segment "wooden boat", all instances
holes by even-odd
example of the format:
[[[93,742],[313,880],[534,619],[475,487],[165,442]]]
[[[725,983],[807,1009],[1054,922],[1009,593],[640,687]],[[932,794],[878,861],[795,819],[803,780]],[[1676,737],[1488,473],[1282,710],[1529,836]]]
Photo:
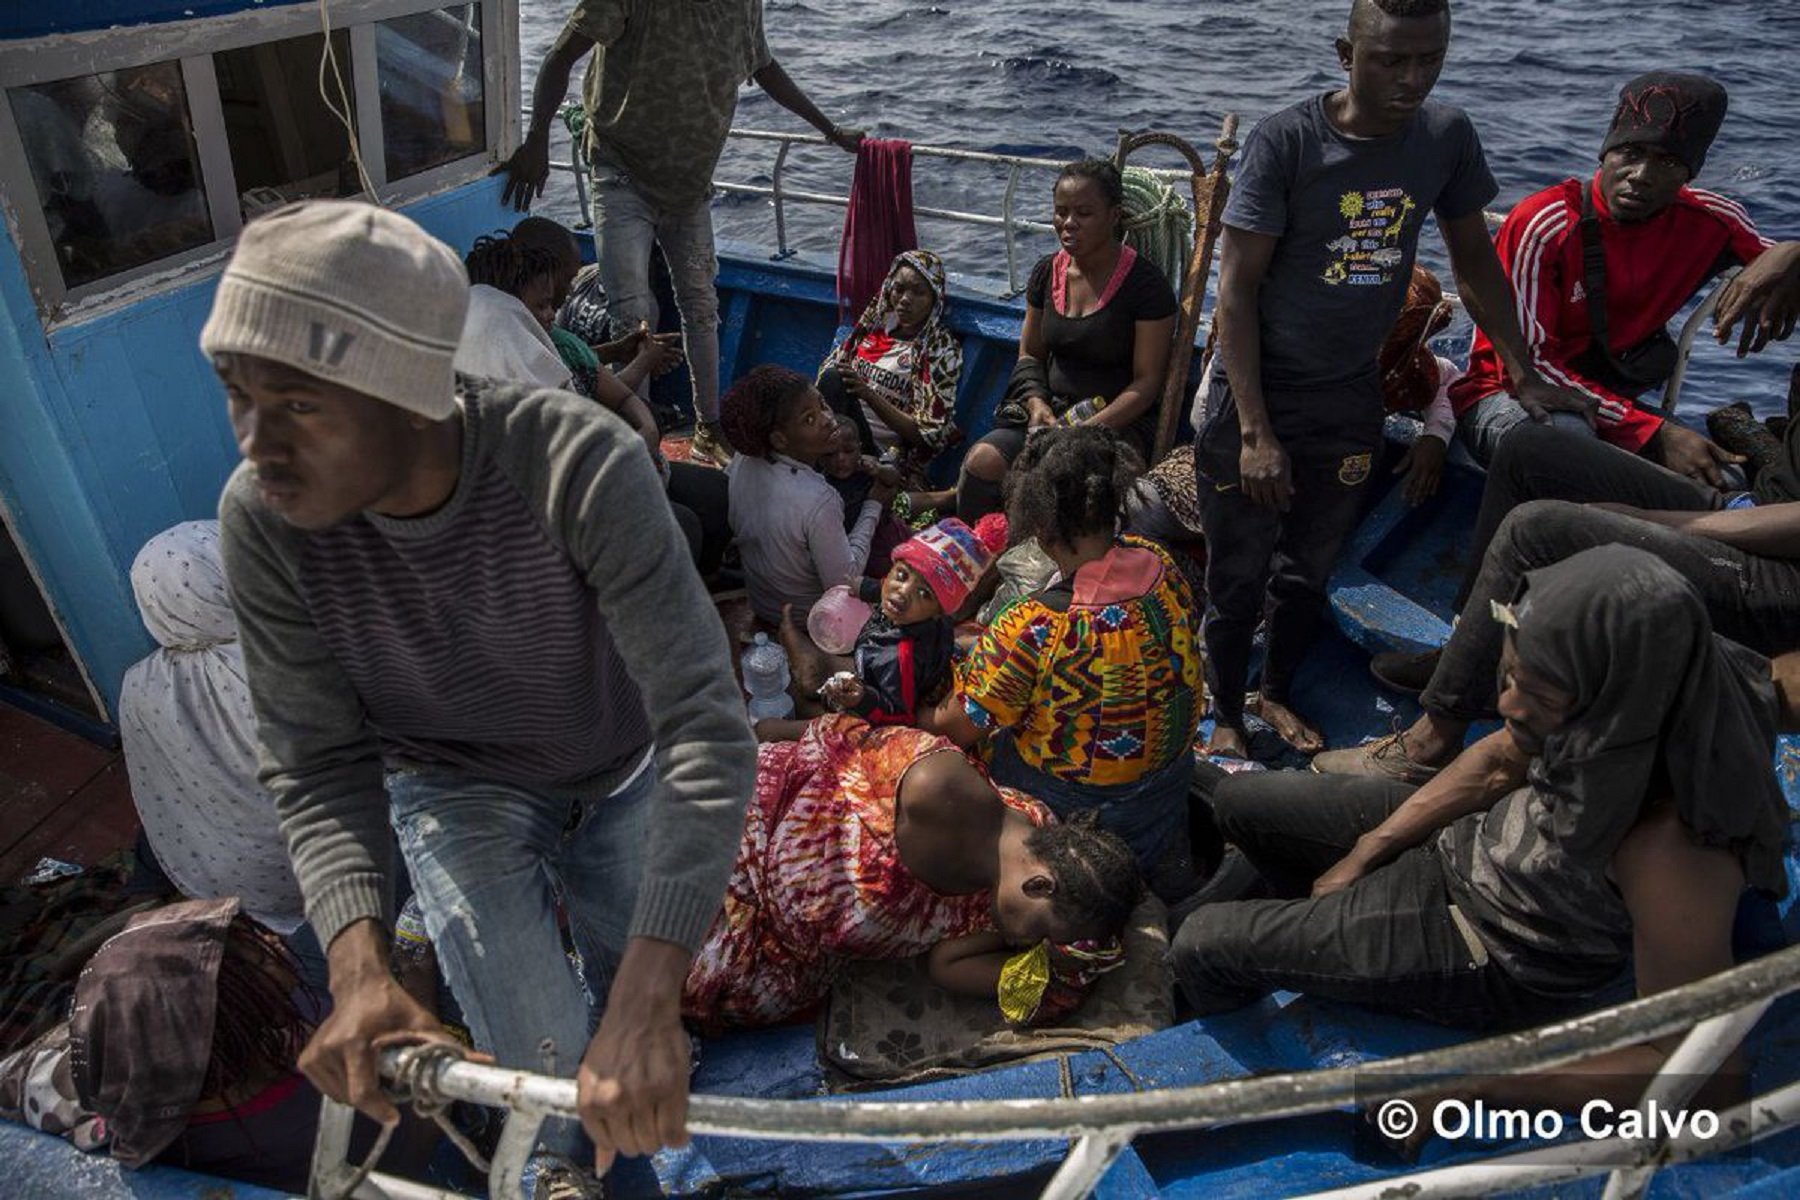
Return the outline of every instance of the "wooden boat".
[[[245,217],[288,198],[370,189],[458,249],[512,220],[488,171],[519,138],[516,0],[331,0],[14,0],[0,16],[0,197],[9,230],[0,253],[0,510],[56,643],[42,653],[66,666],[61,686],[0,686],[0,698],[106,745],[125,668],[149,650],[127,583],[131,558],[146,538],[177,521],[210,515],[236,456],[217,382],[196,346],[218,271]],[[709,1044],[695,1086],[695,1146],[637,1165],[615,1182],[622,1194],[973,1193],[1186,1197],[1284,1194],[1435,1195],[1538,1188],[1593,1193],[1606,1169],[1588,1149],[1560,1147],[1519,1162],[1514,1144],[1431,1148],[1427,1179],[1359,1151],[1354,1103],[1382,1072],[1506,1072],[1540,1068],[1667,1030],[1694,1029],[1684,1069],[1701,1070],[1747,1034],[1759,1099],[1727,1123],[1748,1148],[1664,1138],[1631,1144],[1609,1195],[1636,1195],[1651,1167],[1657,1196],[1779,1196],[1800,1192],[1800,1055],[1794,1055],[1800,950],[1776,950],[1799,932],[1793,903],[1745,915],[1742,968],[1653,1000],[1491,1043],[1343,1006],[1282,995],[1229,1017],[1190,1022],[1116,1048],[844,1100],[822,1100],[812,1030],[792,1027]],[[1337,631],[1320,642],[1299,681],[1299,699],[1338,746],[1380,731],[1410,712],[1373,688],[1363,664],[1370,649],[1441,640],[1480,481],[1473,469],[1453,467],[1436,504],[1410,511],[1395,493],[1377,499],[1343,560],[1330,597]],[[775,244],[721,247],[722,373],[727,379],[762,361],[811,370],[831,343],[839,320],[831,270],[786,253],[785,206],[809,196],[782,186],[781,163],[804,136],[743,133],[778,146],[772,185],[725,184],[775,201]],[[924,160],[997,159],[1010,173],[998,214],[967,214],[999,231],[1012,284],[962,279],[954,289],[953,326],[966,343],[959,421],[972,437],[984,431],[1017,349],[1017,235],[1035,224],[1014,212],[1015,184],[1057,164],[921,147]],[[155,1166],[132,1174],[21,1127],[0,1127],[4,1195],[260,1198],[262,1190]],[[496,1100],[509,1081],[463,1064],[430,1066],[444,1092]],[[76,149],[118,121],[134,121],[165,139],[83,157]],[[539,1079],[508,1093],[530,1118],[569,1102],[568,1084]],[[1195,256],[1182,346],[1196,347],[1206,260]],[[324,12],[342,82],[316,94]],[[335,1118],[327,1116],[318,1186],[340,1181]],[[1777,764],[1790,799],[1800,805],[1800,749],[1788,739]],[[327,105],[355,110],[359,167],[342,170],[348,139]],[[367,1180],[359,1194],[422,1195],[417,1186]],[[1193,385],[1166,398],[1171,436]],[[1197,190],[1196,209],[1215,219],[1222,191]],[[1658,1098],[1680,1100],[1678,1078],[1652,1085]],[[7,831],[7,852],[30,850],[23,831]],[[160,174],[129,160],[154,152]]]

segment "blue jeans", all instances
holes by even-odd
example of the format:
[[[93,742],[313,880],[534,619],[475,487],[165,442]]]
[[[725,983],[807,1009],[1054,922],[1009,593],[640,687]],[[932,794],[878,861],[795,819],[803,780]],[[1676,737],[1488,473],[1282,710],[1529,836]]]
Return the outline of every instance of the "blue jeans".
[[[660,313],[650,277],[651,245],[660,244],[667,262],[680,315],[686,361],[690,372],[696,418],[715,423],[719,416],[720,353],[718,332],[717,263],[709,195],[685,210],[659,210],[634,187],[628,173],[597,157],[592,165],[593,227],[600,277],[607,296],[615,336],[630,332],[642,321],[657,330]],[[639,392],[648,399],[650,381],[646,378]]]
[[[1530,422],[1528,414],[1514,397],[1504,392],[1497,392],[1478,400],[1458,421],[1457,434],[1473,458],[1484,468],[1490,465],[1503,438],[1522,423]],[[1597,439],[1597,434],[1577,413],[1556,412],[1551,414],[1551,427]]]
[[[393,822],[442,970],[478,1044],[504,1066],[542,1071],[541,1043],[548,1038],[555,1044],[555,1074],[570,1078],[577,1068],[607,996],[612,973],[624,949],[641,879],[656,772],[653,760],[629,784],[611,795],[581,801],[475,778],[446,767],[392,770],[386,777]],[[570,1122],[547,1124],[545,1143],[574,1154],[578,1129]],[[580,975],[565,952],[555,910],[559,899],[566,911],[580,963]]]

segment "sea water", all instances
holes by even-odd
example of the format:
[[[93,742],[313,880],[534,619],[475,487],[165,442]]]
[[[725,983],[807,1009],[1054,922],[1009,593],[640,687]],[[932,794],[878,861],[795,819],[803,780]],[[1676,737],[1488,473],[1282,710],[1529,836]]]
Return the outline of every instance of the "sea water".
[[[831,119],[884,137],[1061,159],[1113,151],[1120,129],[1168,129],[1209,150],[1225,111],[1236,111],[1245,124],[1343,80],[1332,41],[1341,33],[1348,0],[937,0],[934,4],[848,0],[766,0],[766,33],[775,56]],[[1621,83],[1644,70],[1663,68],[1706,72],[1730,89],[1731,112],[1698,183],[1742,201],[1767,237],[1800,238],[1800,107],[1793,101],[1800,42],[1800,0],[1455,0],[1451,52],[1435,95],[1471,113],[1501,188],[1497,210],[1559,179],[1591,171]],[[1717,403],[1747,399],[1763,414],[1780,411],[1800,339],[1742,364],[1709,342],[1699,345],[1684,394],[1683,414],[1692,420]],[[998,214],[1005,172],[920,159],[915,165],[915,196],[923,204]],[[996,230],[921,220],[919,237],[961,275],[1005,277],[1004,250]],[[521,0],[525,96],[572,0]],[[788,208],[789,243],[817,261],[834,262],[842,210],[794,204]],[[715,213],[720,238],[774,246],[771,206],[759,197],[719,201]],[[832,148],[794,151],[790,184],[843,194],[848,190],[851,159]],[[802,123],[752,86],[740,98],[737,122],[742,127],[804,131]],[[717,178],[768,184],[773,144],[729,147]],[[1047,221],[1051,179],[1029,174],[1021,186],[1019,215]],[[1444,274],[1442,243],[1428,230],[1422,246],[1425,264]],[[1036,238],[1023,251],[1024,268],[1050,244]],[[550,213],[573,217],[572,189]]]

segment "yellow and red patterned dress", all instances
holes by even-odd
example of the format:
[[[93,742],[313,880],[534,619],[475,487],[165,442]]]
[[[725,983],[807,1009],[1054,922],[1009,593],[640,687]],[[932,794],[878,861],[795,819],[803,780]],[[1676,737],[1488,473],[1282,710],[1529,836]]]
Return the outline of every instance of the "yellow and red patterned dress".
[[[970,719],[983,730],[1011,732],[1019,756],[1028,767],[1068,784],[1105,787],[1133,783],[1188,753],[1199,718],[1203,687],[1197,612],[1190,589],[1166,551],[1146,539],[1125,535],[1101,558],[1080,568],[1074,579],[1018,599],[995,617],[958,669],[958,687]]]
[[[842,959],[910,959],[944,940],[992,928],[991,892],[946,897],[927,888],[901,863],[895,840],[896,791],[907,768],[932,753],[961,753],[947,740],[911,727],[875,727],[844,713],[815,719],[799,740],[760,747],[757,791],[748,808],[738,859],[723,907],[689,970],[683,996],[683,1016],[706,1032],[779,1023],[808,1015],[827,994],[835,964]],[[996,789],[1004,802],[1040,826],[1055,820],[1046,807],[1022,793]]]

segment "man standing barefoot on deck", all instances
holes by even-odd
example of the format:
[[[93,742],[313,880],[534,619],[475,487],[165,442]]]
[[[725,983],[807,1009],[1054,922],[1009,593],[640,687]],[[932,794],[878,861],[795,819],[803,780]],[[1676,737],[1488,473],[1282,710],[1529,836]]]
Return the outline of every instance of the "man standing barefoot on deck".
[[[1548,420],[1551,410],[1590,412],[1592,401],[1547,384],[1530,366],[1514,312],[1514,297],[1486,230],[1483,208],[1498,193],[1473,126],[1461,110],[1426,101],[1444,62],[1451,26],[1447,0],[1355,0],[1337,51],[1349,85],[1266,118],[1249,136],[1226,213],[1218,317],[1220,362],[1196,439],[1198,487],[1209,553],[1205,637],[1217,723],[1212,752],[1245,756],[1244,711],[1255,712],[1298,750],[1311,754],[1324,746],[1320,734],[1287,704],[1293,676],[1315,627],[1332,563],[1355,520],[1381,439],[1384,410],[1376,355],[1405,298],[1424,216],[1436,212],[1466,308],[1496,346],[1515,394],[1535,420]],[[1266,611],[1268,642],[1259,694],[1245,698],[1252,638]]]
[[[663,247],[681,316],[697,419],[694,453],[723,463],[731,451],[719,431],[719,359],[715,281],[717,266],[710,210],[713,171],[724,146],[741,86],[748,78],[843,150],[855,153],[864,133],[836,125],[821,113],[775,59],[765,39],[762,0],[579,0],[536,77],[530,127],[521,146],[501,169],[509,178],[502,198],[525,212],[547,181],[550,124],[565,95],[574,65],[593,51],[582,93],[587,135],[580,149],[590,160],[594,230],[601,278],[615,320],[629,330],[644,321],[656,329],[658,317],[650,282],[651,243]]]
[[[262,781],[275,798],[310,920],[328,954],[334,1008],[299,1060],[320,1090],[387,1122],[395,1118],[375,1072],[383,1038],[439,1031],[438,1022],[394,982],[386,955],[396,833],[443,969],[479,1045],[506,1066],[576,1075],[580,1112],[603,1171],[616,1152],[638,1155],[684,1141],[690,1051],[678,1005],[689,962],[722,901],[754,776],[755,748],[733,680],[726,639],[636,433],[609,411],[568,393],[452,377],[469,289],[458,257],[405,217],[360,202],[316,201],[290,206],[249,223],[223,276],[200,342],[222,377],[243,462],[227,485],[220,506],[224,557],[257,718]],[[544,1144],[567,1155],[579,1149],[578,1130],[552,1121]],[[570,967],[557,921],[560,902],[581,957],[583,980]],[[587,997],[605,1008],[596,1034]],[[543,1066],[543,1042],[554,1043],[555,1067]]]

